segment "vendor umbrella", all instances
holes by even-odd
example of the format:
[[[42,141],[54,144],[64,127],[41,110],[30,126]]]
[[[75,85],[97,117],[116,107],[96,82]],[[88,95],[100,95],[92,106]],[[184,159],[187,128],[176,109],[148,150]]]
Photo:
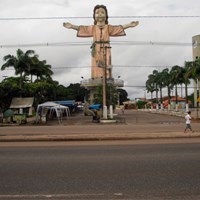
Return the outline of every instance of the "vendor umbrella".
[[[10,109],[9,109],[4,112],[4,116],[5,118],[10,117],[14,115],[14,112]]]

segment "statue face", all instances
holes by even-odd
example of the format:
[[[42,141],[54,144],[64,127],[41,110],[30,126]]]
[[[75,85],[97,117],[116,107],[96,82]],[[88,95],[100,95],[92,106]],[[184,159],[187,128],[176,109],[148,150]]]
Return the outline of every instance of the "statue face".
[[[102,8],[98,8],[100,9],[96,9],[95,14],[95,20],[98,22],[105,22],[106,18],[106,11]]]

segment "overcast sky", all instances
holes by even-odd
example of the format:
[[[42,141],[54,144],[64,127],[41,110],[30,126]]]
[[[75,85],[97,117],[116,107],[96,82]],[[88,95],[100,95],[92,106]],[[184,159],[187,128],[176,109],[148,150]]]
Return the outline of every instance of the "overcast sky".
[[[66,86],[72,83],[79,83],[82,76],[87,79],[91,77],[90,60],[90,45],[93,38],[76,38],[76,31],[67,29],[62,26],[62,22],[70,22],[76,25],[88,25],[93,24],[92,14],[95,5],[100,4],[107,6],[109,18],[109,23],[113,25],[126,24],[132,21],[138,20],[140,22],[139,26],[126,30],[126,36],[121,37],[111,38],[113,42],[112,49],[112,54],[113,74],[114,78],[121,76],[125,83],[124,89],[128,92],[129,98],[144,97],[144,88],[134,86],[144,86],[148,76],[155,69],[162,71],[163,67],[157,68],[151,66],[171,66],[178,65],[183,66],[184,62],[192,60],[192,36],[200,34],[200,17],[147,17],[150,16],[200,16],[199,12],[200,4],[200,0],[144,0],[142,1],[134,0],[39,0],[0,0],[0,67],[3,63],[3,57],[8,54],[16,55],[16,50],[19,48],[24,51],[32,49],[39,55],[40,60],[46,60],[48,64],[52,65],[52,69],[54,73],[53,79]],[[6,76],[12,76],[15,70],[11,70],[0,71],[0,82]],[[174,43],[187,43],[184,45],[174,45]],[[64,45],[56,45],[56,43],[62,44],[67,43]],[[87,45],[79,45],[83,42]],[[71,45],[76,42],[78,45]],[[114,42],[119,42],[119,44],[114,44]],[[28,44],[31,46],[23,46]],[[5,45],[11,45],[10,47]]]

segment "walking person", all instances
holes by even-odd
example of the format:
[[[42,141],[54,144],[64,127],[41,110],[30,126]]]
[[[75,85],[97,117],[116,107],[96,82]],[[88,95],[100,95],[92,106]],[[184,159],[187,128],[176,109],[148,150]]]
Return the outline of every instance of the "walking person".
[[[195,132],[192,130],[191,123],[191,118],[192,120],[191,115],[191,111],[188,111],[186,117],[185,115],[186,125],[184,132],[185,133],[186,133],[188,129],[192,132]]]

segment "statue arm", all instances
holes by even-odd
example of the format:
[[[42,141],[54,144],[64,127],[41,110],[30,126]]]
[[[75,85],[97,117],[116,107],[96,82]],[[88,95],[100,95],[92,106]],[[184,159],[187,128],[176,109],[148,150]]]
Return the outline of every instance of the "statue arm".
[[[131,23],[123,25],[121,26],[125,29],[134,27],[138,25],[139,23],[139,21],[132,21],[134,22],[129,22]]]
[[[64,22],[63,25],[65,28],[77,30],[78,32],[79,26],[75,25],[74,25],[68,22]]]

